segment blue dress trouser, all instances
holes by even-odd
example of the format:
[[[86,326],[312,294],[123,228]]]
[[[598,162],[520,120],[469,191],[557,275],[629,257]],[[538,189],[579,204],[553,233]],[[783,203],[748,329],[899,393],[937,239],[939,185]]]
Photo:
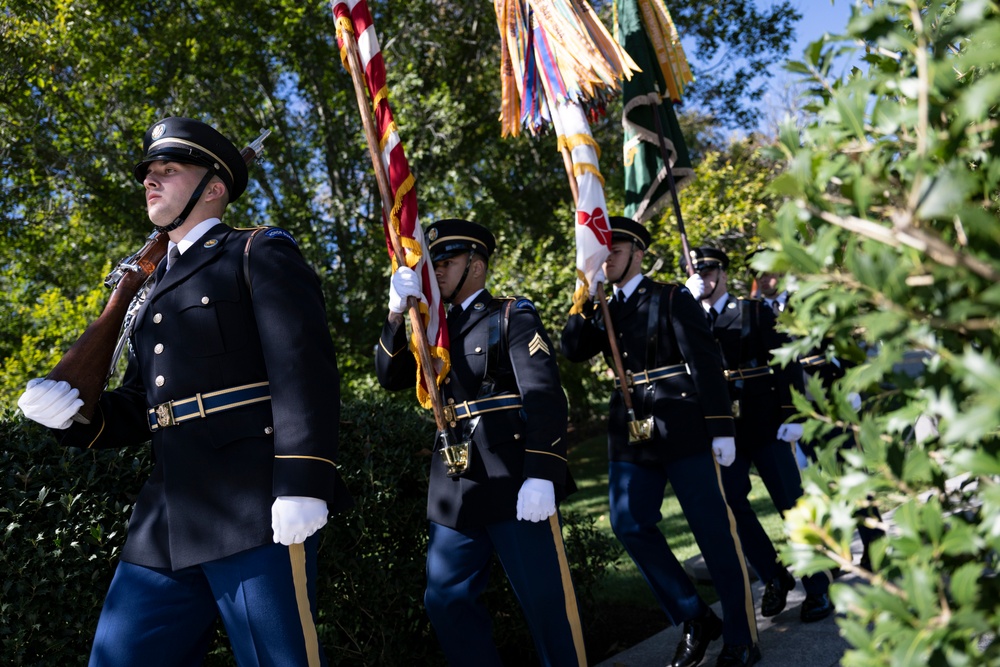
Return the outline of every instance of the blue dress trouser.
[[[748,453],[737,449],[737,455],[732,465],[722,469],[722,477],[727,499],[735,517],[746,558],[762,581],[767,582],[777,578],[784,568],[771,541],[750,504],[749,495],[751,490],[750,469],[752,464],[762,479],[776,509],[782,514],[794,506],[803,493],[800,473],[794,453],[794,445],[777,439],[776,441],[756,447]],[[822,572],[801,578],[807,594],[821,594],[827,592],[831,579],[829,572]]]
[[[533,522],[514,520],[500,522],[477,528],[457,530],[430,522],[425,606],[449,666],[503,667],[493,639],[490,615],[480,597],[487,587],[492,554],[497,554],[523,611],[542,665],[583,667],[587,664],[577,602],[570,575],[557,513],[545,521]]]
[[[639,569],[671,623],[678,625],[707,611],[707,607],[672,551],[657,524],[662,518],[660,511],[667,482],[671,484],[708,568],[723,609],[723,635],[726,643],[744,645],[757,642],[755,615],[749,580],[733,516],[726,503],[716,462],[709,450],[673,462],[658,464],[640,464],[611,461],[609,467],[609,497],[612,528]]]
[[[327,665],[315,628],[316,563],[318,536],[314,535],[303,544],[288,546],[279,544],[265,545],[214,561],[174,571],[119,562],[102,609],[90,658],[89,667],[184,667],[201,665],[210,642],[215,618],[221,615],[236,661],[240,667],[318,667]]]

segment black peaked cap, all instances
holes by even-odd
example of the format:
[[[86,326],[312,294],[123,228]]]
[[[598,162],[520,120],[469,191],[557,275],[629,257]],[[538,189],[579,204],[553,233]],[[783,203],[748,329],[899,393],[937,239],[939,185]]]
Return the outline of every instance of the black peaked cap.
[[[461,219],[453,218],[440,220],[430,225],[426,230],[425,236],[427,240],[432,263],[442,261],[463,253],[476,252],[488,259],[496,248],[496,239],[490,231],[477,223]]]
[[[646,250],[652,242],[651,236],[648,230],[640,223],[633,220],[633,219],[621,216],[611,216],[610,221],[612,236],[612,242],[621,241],[630,241],[635,242],[642,250]]]
[[[146,132],[143,141],[143,159],[134,167],[134,176],[138,182],[144,181],[150,163],[159,160],[165,160],[193,164],[208,167],[227,185],[230,201],[234,201],[245,191],[248,179],[246,162],[234,144],[212,127],[200,121],[179,117],[168,117],[153,124]]]

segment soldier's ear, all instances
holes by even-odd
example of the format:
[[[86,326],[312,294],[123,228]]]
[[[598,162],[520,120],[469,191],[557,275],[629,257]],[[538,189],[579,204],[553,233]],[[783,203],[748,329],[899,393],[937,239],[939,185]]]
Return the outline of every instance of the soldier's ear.
[[[476,253],[473,257],[472,264],[470,268],[475,278],[479,278],[484,276],[486,272],[486,261]]]
[[[218,199],[223,200],[224,203],[228,203],[227,189],[223,181],[217,177],[213,177],[210,181],[205,191],[206,201],[210,201]]]

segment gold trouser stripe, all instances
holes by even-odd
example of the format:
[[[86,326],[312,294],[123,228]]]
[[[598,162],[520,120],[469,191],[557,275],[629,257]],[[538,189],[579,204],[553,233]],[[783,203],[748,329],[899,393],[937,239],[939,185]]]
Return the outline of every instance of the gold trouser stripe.
[[[587,662],[581,622],[579,616],[578,605],[565,551],[564,543],[557,512],[549,517],[549,525],[552,533],[561,575],[562,587],[564,592],[566,615],[570,626],[579,666],[586,667]]]
[[[321,663],[319,652],[319,646],[317,634],[310,606],[307,587],[306,562],[304,545],[300,543],[289,546],[289,555],[298,610],[303,633],[308,663],[308,667],[320,667]]]
[[[730,531],[736,548],[739,563],[743,574],[745,597],[745,611],[753,643],[758,643],[758,636],[756,622],[756,614],[745,559],[733,513],[727,501],[725,503]],[[713,458],[713,462],[715,467],[717,483],[721,494],[725,502],[725,493],[721,477],[721,471],[719,463]]]

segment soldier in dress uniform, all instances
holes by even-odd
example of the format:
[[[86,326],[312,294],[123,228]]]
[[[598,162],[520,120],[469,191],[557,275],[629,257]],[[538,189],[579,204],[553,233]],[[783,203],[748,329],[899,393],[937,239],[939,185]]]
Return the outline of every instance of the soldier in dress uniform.
[[[611,396],[609,426],[609,493],[611,526],[637,565],[671,623],[685,627],[671,663],[672,667],[691,667],[701,662],[710,642],[722,635],[726,643],[716,664],[723,667],[753,665],[760,659],[749,581],[733,516],[725,501],[718,467],[730,465],[735,455],[734,428],[719,351],[699,306],[683,286],[655,282],[641,275],[641,262],[652,237],[642,225],[628,218],[611,216],[612,249],[603,271],[615,288],[608,307],[630,387],[638,434],[633,438],[620,387]],[[670,481],[706,562],[722,604],[723,620],[716,616],[699,595],[657,526],[665,487]],[[612,352],[600,304],[590,302],[581,313],[571,315],[562,334],[562,352],[572,361],[585,362],[599,353],[610,359]]]
[[[759,300],[732,297],[728,292],[728,255],[714,247],[697,247],[690,251],[695,272],[685,283],[693,295],[700,300],[723,355],[736,424],[736,461],[722,473],[727,500],[734,512],[747,559],[765,584],[760,613],[766,617],[777,615],[786,607],[788,592],[795,586],[795,579],[780,562],[776,551],[747,499],[751,488],[749,473],[752,465],[763,481],[776,508],[782,513],[793,507],[803,492],[793,445],[801,434],[801,425],[787,422],[795,413],[791,398],[791,387],[803,392],[802,372],[798,363],[790,363],[783,368],[771,367],[772,352],[786,341],[775,329],[775,314]],[[825,572],[802,577],[807,595],[800,611],[800,619],[805,622],[818,621],[830,615],[834,609],[827,592],[832,576]]]
[[[451,369],[441,389],[450,426],[446,433],[439,433],[431,466],[427,513],[430,520],[425,607],[450,665],[501,666],[501,661],[492,638],[490,615],[480,598],[487,585],[492,555],[497,555],[522,606],[542,665],[586,665],[586,660],[575,594],[570,578],[556,505],[573,487],[567,468],[565,434],[568,411],[551,342],[531,301],[521,297],[497,298],[485,290],[489,259],[497,244],[492,234],[479,224],[458,219],[436,221],[425,232],[443,302],[452,304],[448,316]],[[419,279],[414,271],[402,266],[392,275],[388,315],[376,351],[376,373],[382,386],[391,390],[414,388],[417,372],[415,359],[409,352],[404,320],[407,297],[421,295]]]
[[[835,382],[843,377],[852,363],[833,354],[832,345],[823,343],[798,360],[806,376],[818,377],[825,390],[829,391]],[[783,288],[782,281],[787,279],[784,275],[771,271],[759,273],[756,278],[759,296],[767,307],[772,309],[777,318],[788,307],[791,296],[787,288]],[[874,499],[870,497],[868,505],[857,512],[859,536],[862,544],[862,552],[859,565],[871,571],[870,546],[874,540],[884,536],[884,529],[867,526],[866,518],[881,523],[882,518]],[[817,459],[814,447],[802,441],[800,432],[792,428],[788,436],[796,438],[796,453],[800,469]],[[829,431],[826,442],[842,441],[845,434],[840,428]],[[859,410],[862,404],[860,394],[852,392],[847,397],[853,409]],[[848,448],[854,445],[854,437],[850,434],[841,446]]]
[[[148,217],[169,236],[168,255],[153,272],[154,284],[137,316],[130,336],[128,365],[121,387],[102,393],[94,419],[88,425],[71,419],[82,403],[67,382],[33,380],[19,402],[26,416],[52,428],[63,445],[93,449],[139,445],[151,440],[155,464],[135,503],[127,540],[102,610],[89,665],[128,667],[143,664],[201,664],[219,615],[240,665],[325,665],[315,628],[318,531],[329,515],[351,504],[337,470],[339,376],[319,281],[286,230],[263,227],[249,246],[250,230],[235,229],[220,221],[228,204],[243,194],[249,174],[238,149],[214,128],[193,119],[170,117],[156,123],[145,133],[142,158],[133,175],[145,187]]]

